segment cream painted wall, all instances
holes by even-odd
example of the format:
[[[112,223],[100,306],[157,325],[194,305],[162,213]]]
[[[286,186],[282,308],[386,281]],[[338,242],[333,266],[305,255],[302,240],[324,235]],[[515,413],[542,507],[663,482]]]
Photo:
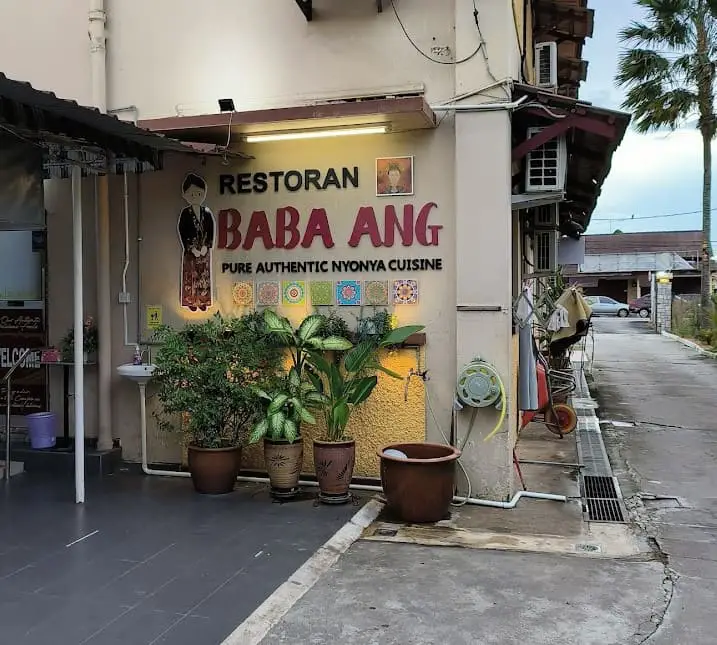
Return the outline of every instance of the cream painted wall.
[[[425,366],[430,370],[429,395],[442,424],[448,431],[455,373],[455,339],[454,314],[455,294],[453,172],[453,127],[449,120],[436,130],[383,136],[353,137],[350,143],[335,138],[312,142],[286,142],[255,146],[255,160],[225,166],[217,159],[202,162],[181,156],[171,160],[164,171],[141,176],[140,261],[142,275],[141,306],[162,305],[164,322],[179,325],[185,320],[204,317],[179,307],[180,248],[176,230],[178,214],[185,204],[181,195],[181,184],[188,170],[202,175],[210,187],[206,204],[217,215],[222,208],[237,208],[242,214],[242,233],[253,210],[264,210],[273,228],[275,208],[290,205],[299,209],[303,228],[312,208],[326,208],[335,245],[327,250],[319,237],[310,249],[266,249],[258,241],[252,250],[214,251],[214,268],[217,309],[226,314],[239,315],[248,311],[231,303],[231,286],[236,280],[265,280],[416,279],[419,284],[419,304],[390,307],[402,324],[424,324],[428,335]],[[400,214],[404,204],[414,204],[416,214],[427,201],[438,205],[431,213],[428,224],[441,225],[439,246],[402,247],[398,239],[393,247],[374,248],[365,237],[355,249],[347,244],[360,206],[374,206],[381,230],[385,204],[394,204]],[[359,188],[316,190],[240,195],[219,195],[219,173],[337,167],[359,167]],[[404,258],[442,258],[442,271],[367,273],[291,274],[260,274],[247,277],[220,273],[221,262],[248,262],[275,261],[381,259]],[[375,157],[414,155],[414,197],[375,196]],[[136,387],[118,380],[115,386],[114,414],[115,434],[121,435],[126,458],[135,459],[139,456]],[[177,461],[180,452],[155,436],[155,423],[150,417],[151,461]],[[296,322],[313,310],[308,304],[282,307],[282,311]],[[340,307],[339,311],[354,326],[360,307]],[[113,246],[113,267],[120,266],[123,252],[118,235]],[[118,338],[121,322],[119,309],[115,318],[115,355],[118,360],[121,348]],[[431,422],[428,433],[430,439],[439,440],[440,434]],[[135,277],[136,261],[129,272]],[[113,289],[117,289],[117,277],[113,278]],[[122,355],[129,358],[130,349]]]
[[[388,2],[379,15],[374,0],[314,0],[315,19],[308,24],[292,0],[214,0],[200,5],[190,0],[106,0],[107,13],[108,110],[137,106],[137,111],[122,116],[142,118],[217,112],[217,98],[233,97],[239,110],[304,103],[334,96],[352,96],[424,85],[430,102],[440,103],[458,93],[475,91],[498,79],[517,76],[520,56],[511,4],[489,0],[476,0],[484,46],[469,60],[456,67],[434,63],[422,56],[405,36]],[[4,0],[0,5],[0,60],[5,74],[88,105],[91,100],[87,0]],[[480,41],[473,17],[473,0],[394,0],[398,14],[415,45],[438,60],[462,59],[475,50]],[[450,48],[447,57],[430,48]],[[458,67],[465,72],[456,89]],[[492,92],[492,98],[503,98],[503,92]]]
[[[456,116],[456,221],[457,305],[485,309],[457,313],[456,332],[458,368],[477,357],[487,361],[496,367],[503,381],[508,399],[514,397],[512,377],[515,347],[511,332],[513,248],[510,185],[510,124],[508,114],[502,111],[485,113],[461,113]],[[470,420],[473,410],[465,409],[457,415],[458,436],[461,442],[467,441],[463,454],[463,464],[470,474],[472,493],[480,497],[504,499],[511,494],[513,485],[512,450],[515,440],[515,409],[511,407],[499,433],[489,440],[483,441],[498,421],[498,412],[492,408],[477,409],[473,425]],[[493,307],[500,307],[498,311],[485,310]]]
[[[424,83],[429,101],[440,102],[454,95],[454,66],[433,63],[418,53],[403,33],[388,1],[382,14],[377,14],[375,0],[340,2],[333,0],[314,0],[315,20],[307,24],[294,2],[282,0],[214,0],[200,9],[191,0],[121,0],[110,1],[111,39],[109,50],[109,101],[112,108],[135,104],[142,119],[169,115],[217,112],[218,98],[233,97],[238,110],[290,105],[333,95],[359,95],[378,90]],[[456,54],[456,19],[468,25],[458,59],[465,48],[475,49],[480,40],[473,19],[473,0],[395,0],[396,9],[413,42],[422,50],[443,61],[439,55],[430,53],[432,47],[447,47]],[[480,88],[491,82],[491,73],[501,80],[514,71],[517,46],[511,12],[500,1],[478,0],[479,19],[490,60],[490,74],[481,52],[464,65],[473,77],[465,91]]]
[[[84,0],[1,0],[0,5],[0,71],[10,78],[30,82],[37,88],[54,92],[60,97],[74,99],[87,106],[91,101],[89,42],[87,32],[89,2]]]
[[[448,47],[460,65],[440,65],[425,59],[405,37],[389,5],[377,15],[374,0],[315,0],[316,20],[307,24],[292,0],[215,0],[199,5],[188,0],[108,0],[108,109],[137,106],[136,118],[217,112],[216,99],[232,96],[239,110],[275,106],[424,85],[429,102],[435,104],[467,92],[466,104],[506,99],[505,90],[487,85],[519,75],[520,58],[512,2],[476,0],[483,46],[473,19],[473,0],[394,0],[405,26],[418,48]],[[436,131],[387,136],[378,143],[364,139],[259,148],[256,160],[241,167],[280,167],[359,163],[362,169],[363,188],[338,201],[329,194],[292,195],[289,204],[327,206],[338,246],[326,254],[361,256],[365,247],[347,252],[340,245],[360,203],[380,204],[368,182],[375,155],[415,154],[417,201],[436,201],[443,228],[440,252],[445,268],[441,274],[420,274],[421,304],[400,316],[403,323],[415,318],[428,326],[427,366],[431,372],[429,393],[440,424],[448,432],[457,366],[479,353],[496,364],[510,389],[513,354],[509,314],[455,315],[455,302],[476,301],[509,307],[511,291],[511,223],[509,175],[510,120],[505,112],[459,115],[457,129],[451,116]],[[45,0],[5,0],[0,7],[0,55],[5,73],[87,104],[90,96],[86,1],[54,0],[51,10]],[[189,162],[169,159],[165,172],[142,175],[140,191],[130,178],[131,209],[129,290],[136,299],[138,265],[142,276],[142,304],[165,304],[165,317],[176,300],[179,265],[176,219],[182,200],[178,189]],[[71,318],[71,254],[69,180],[48,187],[50,266],[50,337],[56,340],[65,331]],[[479,424],[476,441],[467,449],[466,462],[475,472],[474,492],[502,497],[512,488],[510,457],[511,435],[485,445],[477,438],[491,427],[487,416]],[[123,346],[122,309],[117,300],[124,257],[121,179],[111,181],[113,361],[117,365],[131,358],[131,348]],[[127,459],[139,457],[137,389],[113,376],[113,434],[122,438]],[[94,314],[94,223],[91,214],[86,214],[86,309]],[[248,210],[262,200],[268,209],[277,205],[268,196],[210,198],[213,210],[232,205]],[[151,439],[151,459],[177,460],[179,453]],[[137,302],[129,307],[131,340],[136,337]],[[439,434],[429,414],[428,438],[438,440]],[[88,433],[95,433],[95,411],[88,410]],[[210,180],[214,162],[199,168]],[[25,26],[32,24],[34,37],[27,39]],[[394,249],[381,249],[379,254],[394,255]],[[59,385],[53,384],[53,406]],[[136,239],[142,237],[138,257]]]

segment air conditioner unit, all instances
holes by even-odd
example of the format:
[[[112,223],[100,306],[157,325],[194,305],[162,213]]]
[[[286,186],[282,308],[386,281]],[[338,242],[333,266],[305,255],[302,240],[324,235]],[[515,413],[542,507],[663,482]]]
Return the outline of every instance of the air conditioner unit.
[[[558,82],[557,75],[557,42],[543,42],[535,44],[534,53],[535,77],[535,85],[542,88],[550,88],[557,89]]]
[[[544,229],[555,230],[559,228],[559,204],[555,203],[536,207],[533,210],[533,224],[535,229]]]
[[[560,191],[564,191],[567,163],[566,140],[564,134],[547,142],[528,153],[526,158],[525,181],[525,192]],[[529,139],[538,134],[543,128],[535,127],[528,129],[527,135]]]
[[[558,231],[554,230],[543,230],[534,232],[534,273],[554,273],[557,269],[557,264],[559,237]]]

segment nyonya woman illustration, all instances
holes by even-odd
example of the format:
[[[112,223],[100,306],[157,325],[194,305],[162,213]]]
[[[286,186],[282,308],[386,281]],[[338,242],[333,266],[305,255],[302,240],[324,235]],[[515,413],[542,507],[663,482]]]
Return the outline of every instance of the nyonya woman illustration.
[[[182,194],[188,205],[180,213],[178,224],[178,231],[183,252],[181,278],[181,305],[193,311],[203,311],[212,306],[212,250],[214,242],[215,222],[212,212],[203,204],[206,198],[207,186],[203,178],[190,172],[182,183]]]

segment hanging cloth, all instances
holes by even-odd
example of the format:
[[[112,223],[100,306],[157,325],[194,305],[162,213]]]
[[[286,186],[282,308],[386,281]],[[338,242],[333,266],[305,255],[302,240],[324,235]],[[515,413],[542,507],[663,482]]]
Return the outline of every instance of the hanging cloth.
[[[556,332],[562,329],[570,326],[569,319],[569,312],[563,305],[557,304],[546,325],[547,330],[551,332]]]
[[[524,297],[519,304],[515,315],[520,319],[527,319],[527,323],[519,328],[519,351],[518,406],[521,411],[538,410],[537,358],[537,351],[533,337],[532,324],[533,315],[532,310],[533,300],[532,291],[529,287],[525,287],[523,293]]]

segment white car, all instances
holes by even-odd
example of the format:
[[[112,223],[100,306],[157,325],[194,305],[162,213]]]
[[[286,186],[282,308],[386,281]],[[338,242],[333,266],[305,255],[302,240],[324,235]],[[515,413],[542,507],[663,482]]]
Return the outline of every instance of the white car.
[[[585,299],[592,309],[593,315],[615,315],[619,317],[627,317],[629,314],[629,305],[626,303],[619,302],[607,296],[586,296]]]

